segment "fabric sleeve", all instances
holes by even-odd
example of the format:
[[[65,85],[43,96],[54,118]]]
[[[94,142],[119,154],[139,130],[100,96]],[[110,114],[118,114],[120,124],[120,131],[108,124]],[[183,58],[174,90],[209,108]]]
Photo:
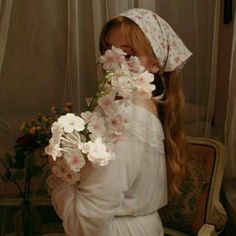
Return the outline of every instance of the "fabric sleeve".
[[[145,143],[134,136],[130,136],[125,138],[116,144],[115,149],[116,159],[110,162],[108,166],[95,168],[88,161],[81,171],[81,179],[79,185],[74,185],[66,183],[61,183],[51,191],[53,205],[58,215],[63,221],[63,226],[67,235],[79,235],[84,236],[99,235],[99,233],[106,229],[107,224],[116,214],[118,212],[123,200],[125,193],[132,185],[139,174],[142,158],[145,152]]]

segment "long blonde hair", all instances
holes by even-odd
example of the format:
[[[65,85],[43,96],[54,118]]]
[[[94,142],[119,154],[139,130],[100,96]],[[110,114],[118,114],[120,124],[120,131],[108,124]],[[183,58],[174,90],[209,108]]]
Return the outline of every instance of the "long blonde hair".
[[[164,73],[165,93],[163,98],[157,105],[158,107],[159,117],[162,123],[165,135],[165,147],[169,188],[169,194],[178,193],[180,185],[185,175],[185,155],[186,141],[182,126],[182,118],[184,103],[184,97],[180,83],[180,79],[175,71],[174,72]],[[100,50],[103,54],[108,47],[106,40],[106,36],[111,30],[117,27],[121,27],[123,36],[131,49],[138,55],[146,56],[150,60],[159,65],[159,63],[148,40],[142,30],[131,20],[122,16],[113,18],[105,24],[100,36]]]

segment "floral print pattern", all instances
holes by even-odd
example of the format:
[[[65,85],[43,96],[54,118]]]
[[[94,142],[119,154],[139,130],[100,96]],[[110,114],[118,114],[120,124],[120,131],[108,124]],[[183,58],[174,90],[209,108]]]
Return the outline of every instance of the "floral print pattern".
[[[215,160],[215,153],[213,148],[207,145],[189,144],[188,149],[189,154],[186,159],[186,178],[182,185],[180,190],[182,194],[173,196],[168,200],[168,204],[166,206],[159,210],[160,216],[162,220],[164,226],[181,231],[189,235],[196,235],[201,227],[205,223],[205,219],[207,208],[207,204],[209,195],[211,180],[213,172]]]
[[[144,33],[149,41],[158,60],[160,64],[161,68],[161,73],[174,71],[175,69],[180,68],[184,65],[187,60],[192,54],[187,48],[177,34],[173,30],[170,26],[166,21],[156,14],[150,11],[145,9],[135,8],[136,9],[131,9],[121,14],[121,15],[126,17],[130,19],[136,23],[141,29]]]

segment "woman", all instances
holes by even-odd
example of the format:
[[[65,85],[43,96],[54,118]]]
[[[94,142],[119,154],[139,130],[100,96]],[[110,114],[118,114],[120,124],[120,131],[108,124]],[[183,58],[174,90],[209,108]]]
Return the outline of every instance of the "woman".
[[[167,203],[167,195],[179,192],[179,186],[184,176],[184,156],[185,140],[182,132],[181,119],[183,104],[183,96],[178,77],[178,71],[187,60],[191,54],[179,38],[165,21],[156,14],[144,9],[131,9],[112,19],[105,24],[100,37],[100,49],[102,53],[113,45],[127,53],[127,57],[132,55],[138,57],[145,68],[155,75],[155,84],[161,83],[160,89],[156,90],[152,99],[136,101],[128,107],[127,112],[132,118],[132,124],[122,140],[116,143],[115,150],[116,159],[107,166],[99,168],[95,168],[88,162],[81,172],[80,185],[73,185],[66,183],[61,183],[52,190],[52,201],[57,213],[62,220],[65,231],[68,235],[79,236],[126,236],[130,235],[137,236],[156,236],[163,235],[163,228],[157,210]],[[167,174],[169,179],[169,189],[167,192]]]

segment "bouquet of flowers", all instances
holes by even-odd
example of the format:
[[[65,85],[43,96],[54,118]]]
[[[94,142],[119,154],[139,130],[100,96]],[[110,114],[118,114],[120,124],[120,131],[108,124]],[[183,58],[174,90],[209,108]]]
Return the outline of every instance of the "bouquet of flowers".
[[[155,79],[153,75],[145,70],[137,57],[133,56],[126,60],[126,53],[119,49],[113,46],[109,49],[101,56],[100,61],[105,71],[104,78],[98,83],[98,91],[94,97],[87,99],[88,106],[88,110],[82,113],[79,117],[72,113],[68,113],[60,117],[53,124],[51,128],[52,136],[45,151],[48,155],[52,156],[56,163],[53,167],[52,172],[59,178],[66,182],[75,183],[79,181],[81,168],[85,165],[87,159],[95,166],[106,166],[109,162],[115,158],[113,147],[116,142],[122,138],[129,126],[129,120],[125,115],[124,108],[135,99],[150,99],[156,86],[150,83]]]

